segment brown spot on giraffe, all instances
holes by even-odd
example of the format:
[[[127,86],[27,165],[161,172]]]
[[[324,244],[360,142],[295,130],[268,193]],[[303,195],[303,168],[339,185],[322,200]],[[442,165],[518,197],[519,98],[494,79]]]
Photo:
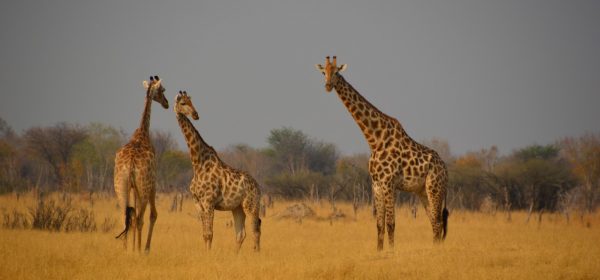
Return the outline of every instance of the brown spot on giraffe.
[[[150,140],[149,131],[152,101],[160,103],[164,109],[168,108],[168,102],[164,96],[165,90],[159,77],[154,75],[149,82],[144,80],[143,84],[146,90],[145,104],[139,128],[133,134],[129,142],[118,150],[115,157],[114,178],[114,187],[119,203],[122,208],[124,229],[117,237],[124,239],[124,247],[127,248],[128,231],[133,228],[133,250],[141,251],[141,234],[143,226],[143,219],[147,204],[150,203],[150,222],[145,247],[146,253],[150,250],[153,228],[157,218],[157,213],[155,205],[155,186],[156,170],[154,148]],[[130,195],[133,195],[133,205],[130,201]]]
[[[328,56],[324,66],[317,64],[317,68],[325,77],[325,88],[327,92],[335,89],[339,97],[348,110],[363,133],[369,145],[371,152],[369,163],[369,172],[373,182],[374,204],[377,222],[377,249],[382,250],[385,231],[387,228],[390,247],[394,245],[395,215],[395,190],[401,190],[415,193],[419,196],[431,222],[434,241],[441,241],[446,237],[448,212],[444,205],[448,178],[447,169],[444,163],[436,152],[414,141],[404,130],[401,124],[395,119],[383,113],[368,101],[349,84],[340,73],[346,69],[346,63],[338,67],[335,55],[332,62]],[[397,163],[388,166],[387,161]]]
[[[251,220],[254,237],[254,251],[260,251],[261,221],[259,217],[260,201],[260,191],[259,186],[255,179],[245,172],[234,169],[223,162],[218,156],[215,150],[204,141],[187,116],[198,119],[198,115],[187,92],[180,92],[176,98],[174,107],[179,125],[183,133],[190,152],[194,171],[194,176],[190,185],[190,189],[202,221],[204,242],[207,249],[212,247],[214,210],[232,211],[236,233],[237,251],[239,251],[245,238],[245,220],[248,216]]]

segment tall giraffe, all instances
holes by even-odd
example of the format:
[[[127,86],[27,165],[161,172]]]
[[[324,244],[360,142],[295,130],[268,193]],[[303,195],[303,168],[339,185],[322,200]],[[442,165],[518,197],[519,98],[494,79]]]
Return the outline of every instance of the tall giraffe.
[[[338,67],[335,55],[332,63],[327,56],[325,66],[317,64],[316,68],[325,75],[325,90],[330,93],[334,87],[339,97],[362,131],[372,152],[369,161],[369,172],[372,180],[377,226],[377,249],[382,250],[385,231],[385,225],[387,228],[390,248],[394,246],[395,214],[396,189],[418,194],[432,225],[434,241],[442,241],[446,237],[448,212],[445,206],[446,189],[448,178],[446,166],[438,154],[433,150],[416,142],[407,134],[398,120],[383,113],[356,91],[343,77],[340,73],[347,68],[346,63]]]
[[[150,203],[150,221],[145,249],[147,253],[150,249],[153,228],[157,218],[157,213],[155,205],[155,193],[156,163],[153,145],[150,140],[149,129],[152,100],[160,103],[164,109],[168,109],[168,102],[164,95],[165,90],[159,76],[150,77],[150,81],[143,81],[143,85],[146,90],[145,104],[139,128],[135,130],[129,142],[118,150],[115,158],[114,179],[114,188],[120,204],[124,210],[123,217],[124,229],[116,238],[124,238],[124,247],[127,248],[127,234],[131,226],[134,232],[133,237],[133,249],[141,250],[141,235],[143,224],[143,219],[147,204]],[[130,195],[133,195],[133,206],[129,203]]]
[[[235,226],[237,246],[236,251],[239,251],[245,238],[245,216],[251,217],[254,236],[254,251],[260,251],[260,233],[261,221],[259,217],[260,201],[260,190],[257,182],[248,174],[230,167],[219,158],[215,150],[204,141],[187,116],[191,116],[195,121],[199,118],[188,94],[180,91],[176,98],[174,108],[179,125],[186,140],[190,153],[194,174],[190,187],[197,208],[200,214],[204,231],[203,235],[206,248],[210,250],[213,236],[213,228],[214,210],[232,211]]]

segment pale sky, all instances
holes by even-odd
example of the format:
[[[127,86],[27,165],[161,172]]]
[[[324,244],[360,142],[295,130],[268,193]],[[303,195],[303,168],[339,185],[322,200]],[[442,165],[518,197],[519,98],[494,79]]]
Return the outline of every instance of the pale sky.
[[[600,1],[529,0],[501,1],[484,0],[436,1],[260,0],[250,1],[9,1],[0,8],[0,73],[1,92],[0,116],[19,132],[32,126],[44,126],[63,121],[83,124],[99,122],[121,127],[131,133],[139,124],[145,93],[140,83],[151,75],[162,77],[171,106],[177,90],[186,90],[193,98],[201,119],[193,123],[207,142],[219,149],[238,142],[264,148],[270,129],[286,126],[301,130],[317,139],[337,144],[343,153],[368,152],[368,147],[359,129],[335,93],[326,94],[322,75],[313,68],[328,55],[337,55],[339,63],[348,63],[344,77],[364,96],[382,111],[398,119],[413,138],[418,140],[436,137],[448,140],[454,155],[497,145],[503,154],[531,144],[547,144],[565,136],[576,136],[588,132],[600,132]],[[172,108],[165,110],[154,103],[150,128],[170,131],[185,150],[185,146]]]

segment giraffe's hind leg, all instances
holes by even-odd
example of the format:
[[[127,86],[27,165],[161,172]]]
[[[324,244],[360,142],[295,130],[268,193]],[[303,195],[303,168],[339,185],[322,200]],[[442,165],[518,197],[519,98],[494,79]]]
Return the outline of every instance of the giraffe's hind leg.
[[[133,224],[133,220],[135,220],[135,212],[134,207],[129,206],[129,202],[131,189],[129,179],[129,171],[125,169],[121,169],[115,166],[114,177],[114,186],[115,192],[117,196],[119,206],[123,208],[122,224],[124,227],[120,234],[115,237],[123,240],[123,246],[125,250],[127,249],[128,237],[128,233],[135,227]]]
[[[442,213],[445,194],[446,177],[439,172],[432,171],[426,176],[425,189],[428,206],[428,215],[432,226],[434,242],[439,242],[443,240],[443,227],[444,229],[443,213]]]
[[[244,212],[246,216],[250,217],[252,224],[252,230],[254,238],[254,245],[253,249],[257,252],[260,251],[261,224],[261,220],[259,216],[260,202],[260,194],[257,192],[245,199],[242,206]]]
[[[245,221],[246,215],[243,210],[242,206],[239,206],[233,210],[232,211],[233,216],[234,220],[234,225],[236,236],[236,240],[237,244],[236,248],[236,252],[239,252],[246,235],[245,230]]]
[[[145,248],[145,251],[148,252],[150,251],[150,248],[153,231],[154,226],[157,219],[157,212],[155,204],[155,192],[152,192],[150,196],[149,205],[150,203],[150,216],[149,220],[150,220]]]
[[[136,216],[137,216],[137,220],[136,226],[137,224],[136,231],[136,242],[135,247],[138,252],[142,251],[141,250],[142,232],[144,221],[144,216],[146,208],[148,202],[144,199],[143,198],[139,204],[138,202],[138,208],[139,210]]]

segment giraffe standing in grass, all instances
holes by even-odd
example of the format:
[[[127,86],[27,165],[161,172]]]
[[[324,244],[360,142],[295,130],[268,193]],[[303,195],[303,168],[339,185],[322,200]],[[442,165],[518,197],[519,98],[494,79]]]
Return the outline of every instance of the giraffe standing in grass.
[[[448,178],[447,168],[438,154],[433,150],[416,142],[407,134],[398,120],[383,113],[374,106],[361,95],[339,74],[347,68],[346,64],[338,67],[335,55],[332,63],[327,56],[324,67],[317,63],[316,67],[325,77],[325,89],[329,93],[333,88],[362,131],[372,152],[369,161],[369,172],[373,183],[372,188],[374,196],[374,207],[377,223],[377,249],[382,251],[385,229],[387,227],[390,248],[394,246],[395,214],[396,189],[414,193],[420,198],[432,225],[434,242],[441,241],[446,238],[448,213],[445,204],[446,190]]]
[[[124,239],[124,247],[127,248],[127,237],[129,230],[133,227],[133,249],[141,251],[141,235],[143,224],[143,219],[147,204],[150,203],[150,223],[145,247],[145,251],[149,253],[153,229],[157,216],[155,204],[155,193],[156,163],[153,146],[150,140],[149,131],[150,118],[152,101],[160,103],[165,110],[169,106],[164,94],[165,90],[158,76],[150,77],[150,81],[142,81],[146,90],[145,105],[139,128],[135,131],[128,143],[118,150],[115,158],[114,179],[114,188],[120,204],[123,208],[124,230],[116,237]],[[130,202],[130,196],[133,196],[133,207]]]
[[[247,215],[251,220],[254,237],[254,251],[260,251],[260,233],[261,221],[259,217],[260,201],[260,192],[258,184],[249,174],[232,168],[221,161],[214,149],[205,142],[188,118],[188,116],[195,120],[199,118],[188,94],[180,91],[176,98],[174,108],[179,125],[186,140],[190,152],[194,173],[190,189],[201,218],[204,232],[203,236],[206,248],[210,250],[213,236],[213,228],[214,210],[232,211],[237,243],[236,251],[239,251],[245,238],[245,220]]]

